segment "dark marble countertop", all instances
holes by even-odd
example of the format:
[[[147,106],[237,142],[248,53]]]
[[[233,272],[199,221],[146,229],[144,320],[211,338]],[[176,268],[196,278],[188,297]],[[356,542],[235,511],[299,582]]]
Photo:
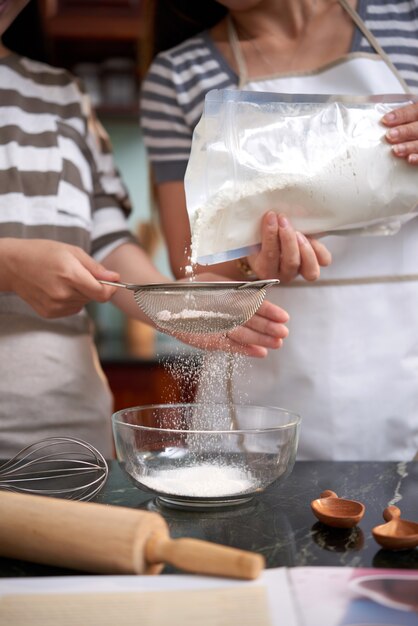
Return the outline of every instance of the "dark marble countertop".
[[[418,549],[397,552],[382,550],[371,535],[371,528],[383,522],[382,513],[387,504],[396,504],[402,510],[402,518],[418,521],[418,462],[405,463],[383,462],[296,462],[293,472],[283,484],[272,487],[249,503],[233,507],[205,512],[178,510],[162,507],[151,494],[140,490],[124,474],[118,463],[113,461],[108,482],[97,498],[97,502],[157,511],[167,520],[172,538],[183,536],[199,538],[261,553],[266,557],[267,567],[292,566],[337,566],[418,569]],[[310,502],[326,489],[332,489],[341,497],[359,500],[365,504],[366,512],[358,527],[348,530],[332,529],[317,522],[310,509]],[[80,573],[63,569],[0,558],[0,577],[56,575]],[[170,573],[170,567],[164,571]]]

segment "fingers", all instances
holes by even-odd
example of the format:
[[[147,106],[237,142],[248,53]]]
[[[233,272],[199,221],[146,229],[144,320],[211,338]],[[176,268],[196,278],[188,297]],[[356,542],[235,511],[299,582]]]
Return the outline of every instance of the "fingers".
[[[219,337],[212,337],[205,346],[205,349],[216,350],[258,358],[265,358],[268,354],[268,349],[279,349],[283,343],[282,339],[277,340],[276,345],[266,346],[260,345],[259,338],[255,332],[250,332],[244,327],[240,327],[229,332],[226,336]],[[250,342],[254,339],[254,343]]]
[[[205,350],[216,350],[235,353],[258,358],[264,358],[268,353],[268,349],[278,349],[282,347],[283,343],[289,332],[283,321],[287,321],[289,316],[284,310],[266,301],[260,308],[264,307],[264,314],[269,313],[268,317],[257,313],[244,325],[236,328],[225,334],[176,334],[175,336],[182,341]]]
[[[100,284],[87,270],[80,273],[77,278],[77,282],[72,282],[71,287],[83,300],[85,304],[92,300],[103,303],[111,299],[118,287]],[[64,301],[67,297],[63,291],[60,298]]]
[[[273,278],[278,276],[280,260],[279,235],[279,226],[278,217],[274,211],[269,211],[263,218],[261,226],[262,234],[261,252],[257,256],[257,275],[261,277],[269,277]]]
[[[391,129],[387,131],[386,136],[387,141],[392,145],[392,150],[395,156],[406,159],[410,164],[418,164],[418,122],[413,123]]]
[[[393,127],[415,121],[418,119],[418,103],[413,103],[393,110],[383,116],[382,120],[381,120],[383,124],[389,127]]]
[[[108,302],[113,296],[117,290],[117,287],[99,284],[99,291],[95,291],[95,295],[88,296],[88,300],[94,300],[98,302],[103,303]]]
[[[117,287],[102,284],[97,281],[102,280],[119,281],[120,277],[118,273],[113,271],[108,270],[102,265],[96,261],[81,249],[77,249],[76,254],[78,261],[82,264],[76,280],[72,276],[71,281],[74,287],[80,294],[86,298],[86,302],[90,300],[95,300],[99,302],[105,302],[109,300],[116,291]]]
[[[418,140],[414,140],[416,141],[411,141],[393,145],[392,150],[395,156],[406,159],[409,164],[414,165],[418,165]],[[417,135],[418,133],[418,126],[417,128]]]
[[[121,279],[119,273],[108,269],[101,264],[96,262],[92,258],[87,255],[90,265],[86,266],[94,277],[98,280],[107,280],[117,282]]]
[[[99,287],[100,293],[93,297],[93,290],[89,290],[83,285],[82,287],[86,294],[73,287],[67,287],[63,286],[48,293],[41,294],[38,303],[38,313],[47,318],[63,317],[68,315],[72,315],[82,310],[85,305],[92,300],[100,302],[107,302],[114,294],[116,287]]]
[[[295,278],[299,272],[301,261],[301,256],[299,243],[296,231],[292,227],[288,220],[284,215],[280,214],[278,217],[279,229],[280,255],[280,265],[279,272],[280,280],[284,282],[289,282]]]
[[[394,110],[387,114],[382,119],[382,123],[389,127],[386,133],[386,139],[392,146],[392,150],[395,156],[406,159],[409,164],[418,165],[418,104],[412,104]]]
[[[249,258],[250,264],[256,275],[261,279],[278,278],[284,283],[288,283],[295,279],[299,273],[305,280],[312,281],[317,280],[320,275],[320,268],[328,266],[331,262],[331,255],[325,246],[317,240],[307,237],[294,229],[284,214],[277,214],[272,210],[263,216],[262,225],[262,240],[260,252]]]
[[[264,300],[262,304],[259,308],[257,312],[257,316],[263,317],[272,322],[285,323],[289,320],[289,315],[285,310],[278,306],[272,303],[268,300]],[[274,289],[274,287],[271,288]]]
[[[310,242],[302,233],[298,232],[296,234],[299,245],[300,259],[299,273],[308,281],[314,281],[318,279],[320,275],[320,267],[313,247]]]
[[[194,334],[173,334],[176,338],[185,343],[204,350],[227,352],[257,358],[263,358],[267,356],[268,352],[268,348],[258,345],[249,345],[244,343],[238,331],[237,336],[234,336],[214,334],[198,335]]]
[[[63,317],[68,315],[72,315],[80,311],[86,303],[93,299],[103,302],[109,300],[115,291],[115,287],[100,285],[92,272],[107,279],[117,280],[119,275],[108,271],[94,260],[84,251],[78,247],[50,240],[31,240],[29,244],[27,241],[18,241],[13,247],[13,269],[11,276],[13,283],[13,290],[35,310],[41,316],[47,318]]]
[[[284,323],[288,321],[289,317],[286,311],[267,301],[265,301],[258,311],[245,325],[235,328],[227,333],[227,337],[237,343],[244,345],[259,346],[270,349],[277,349],[281,347],[284,339],[288,336],[289,332]]]
[[[266,334],[263,329],[257,330],[257,321],[253,321],[252,325],[246,325],[238,327],[228,333],[228,337],[238,343],[244,345],[257,345],[269,349],[277,349],[281,347],[284,338],[286,338],[288,334],[288,329],[282,325],[277,325],[274,334]],[[270,326],[270,330],[273,330],[272,326]]]
[[[299,273],[305,280],[312,281],[317,280],[320,275],[320,265],[316,252],[317,248],[321,254],[321,263],[326,260],[325,248],[322,244],[313,248],[311,240],[301,233],[293,229],[285,218],[279,217],[279,221],[282,225],[280,229],[281,263],[280,261],[280,278],[284,283],[291,282]]]
[[[43,285],[38,286],[36,295],[33,294],[32,288],[29,293],[29,301],[38,313],[46,318],[51,318],[62,317],[78,313],[89,301],[94,300],[101,302],[106,302],[112,297],[117,288],[115,287],[100,284],[84,266],[76,263],[75,266],[71,263],[68,264],[68,268],[49,282],[47,286]],[[21,296],[25,299],[25,292]]]
[[[41,316],[47,319],[53,319],[75,315],[81,311],[86,303],[85,301],[73,302],[53,302],[49,300],[48,302],[31,303],[35,311]]]
[[[330,265],[332,261],[332,256],[328,249],[327,249],[325,245],[315,238],[307,237],[307,238],[315,253],[317,261],[320,267],[326,267]]]

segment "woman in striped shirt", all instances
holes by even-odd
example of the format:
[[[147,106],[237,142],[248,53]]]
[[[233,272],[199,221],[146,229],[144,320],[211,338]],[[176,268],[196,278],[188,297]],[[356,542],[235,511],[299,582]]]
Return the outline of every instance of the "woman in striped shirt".
[[[299,450],[300,458],[355,459],[409,459],[418,448],[418,254],[418,218],[413,219],[392,237],[326,237],[319,242],[296,232],[284,215],[277,215],[272,206],[262,221],[262,245],[259,253],[239,262],[231,262],[210,268],[235,279],[247,275],[282,280],[276,296],[289,312],[291,336],[280,353],[272,354],[246,371],[242,364],[233,379],[232,399],[284,406],[300,413],[303,419]],[[155,52],[159,51],[142,85],[141,122],[155,180],[162,226],[166,236],[173,273],[180,278],[189,262],[190,234],[183,181],[189,156],[193,132],[203,110],[205,94],[213,88],[290,93],[349,94],[418,93],[418,0],[224,0],[195,3],[179,0],[149,0],[155,19]],[[393,145],[393,158],[405,158],[412,168],[418,164],[418,104],[398,110],[395,118],[382,120],[388,126],[387,141]]]
[[[0,458],[9,457],[25,445],[51,435],[73,435],[89,441],[107,455],[112,453],[110,422],[112,407],[111,395],[98,362],[91,334],[91,324],[83,306],[90,300],[102,302],[110,299],[129,316],[144,319],[131,294],[125,290],[103,285],[97,280],[124,280],[134,283],[167,282],[167,278],[155,268],[129,232],[126,220],[130,207],[126,190],[114,166],[107,137],[91,110],[89,101],[76,80],[67,72],[13,53],[1,41],[0,46],[0,360],[3,364],[0,379]],[[201,343],[211,349],[225,349],[265,357],[267,347],[278,348],[288,331],[283,324],[287,319],[286,312],[266,302],[249,325],[234,331],[226,338],[214,337],[212,343]],[[0,36],[27,5],[29,0],[0,0]],[[200,346],[200,339],[190,337],[190,342]]]

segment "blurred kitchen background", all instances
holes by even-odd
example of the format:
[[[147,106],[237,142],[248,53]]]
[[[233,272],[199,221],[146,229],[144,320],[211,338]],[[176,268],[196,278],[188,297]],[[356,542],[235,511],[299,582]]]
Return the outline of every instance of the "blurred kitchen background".
[[[152,208],[152,198],[147,161],[139,124],[139,88],[145,69],[144,57],[147,43],[143,17],[143,3],[139,0],[37,0],[42,38],[40,49],[47,62],[70,70],[81,78],[92,99],[98,116],[111,138],[116,163],[130,192],[133,208],[130,225],[161,270],[167,275],[171,275],[164,245],[158,232],[155,212]],[[193,377],[189,371],[194,362],[198,368],[199,356],[195,351],[139,322],[128,321],[111,303],[92,305],[90,311],[96,325],[96,340],[101,361],[115,396],[115,409],[142,404],[170,401],[188,401],[192,398]],[[188,369],[187,382],[180,373]],[[187,368],[181,365],[186,358]]]

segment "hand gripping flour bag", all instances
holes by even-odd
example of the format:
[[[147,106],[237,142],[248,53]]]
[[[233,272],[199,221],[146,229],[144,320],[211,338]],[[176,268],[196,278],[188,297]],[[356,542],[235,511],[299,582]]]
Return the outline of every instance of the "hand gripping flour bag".
[[[321,96],[216,90],[207,93],[203,115],[195,130],[185,180],[186,197],[192,235],[192,262],[211,264],[241,257],[256,252],[261,241],[260,225],[262,216],[269,210],[285,214],[295,228],[308,235],[343,234],[391,234],[398,231],[402,224],[418,214],[418,169],[395,157],[385,139],[386,128],[379,122],[385,113],[417,99],[411,96],[397,95],[360,97],[356,96]]]

